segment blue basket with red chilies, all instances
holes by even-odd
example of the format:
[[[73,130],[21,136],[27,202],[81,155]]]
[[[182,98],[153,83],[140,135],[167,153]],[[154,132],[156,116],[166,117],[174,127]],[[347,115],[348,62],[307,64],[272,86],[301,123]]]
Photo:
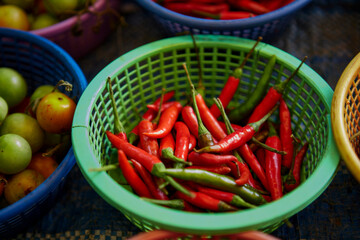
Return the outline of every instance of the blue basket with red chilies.
[[[312,1],[310,0],[295,0],[288,4],[275,10],[259,15],[253,17],[231,20],[224,20],[208,19],[181,14],[177,12],[168,9],[154,1],[150,0],[136,0],[137,3],[154,17],[170,35],[174,35],[185,32],[191,32],[194,34],[205,34],[228,35],[252,39],[256,39],[260,36],[263,37],[264,41],[270,40],[276,37],[283,32],[293,16],[304,7]]]

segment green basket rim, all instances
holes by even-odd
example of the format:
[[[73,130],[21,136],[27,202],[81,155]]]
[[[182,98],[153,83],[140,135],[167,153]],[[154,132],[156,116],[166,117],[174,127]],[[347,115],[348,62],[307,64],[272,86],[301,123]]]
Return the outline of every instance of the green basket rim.
[[[120,210],[129,217],[139,218],[143,221],[155,224],[166,230],[177,231],[193,234],[216,234],[233,233],[253,229],[260,229],[265,227],[275,220],[279,221],[290,217],[303,209],[316,199],[327,187],[335,175],[340,160],[340,156],[333,138],[330,115],[331,101],[334,92],[329,85],[312,69],[308,65],[304,64],[297,75],[306,78],[307,82],[319,95],[322,99],[328,112],[327,123],[328,143],[323,158],[309,178],[295,190],[285,195],[279,200],[264,205],[257,208],[228,213],[191,213],[165,208],[144,201],[134,194],[130,193],[122,187],[105,172],[89,172],[88,169],[99,167],[99,163],[92,151],[88,138],[88,125],[91,106],[104,87],[106,78],[113,75],[117,70],[131,65],[138,60],[159,51],[170,49],[177,45],[193,44],[191,36],[181,36],[163,39],[144,45],[132,50],[116,59],[99,72],[89,84],[79,100],[73,121],[72,142],[77,163],[83,175],[96,192],[111,205]],[[198,44],[213,44],[218,41],[223,45],[240,45],[246,49],[250,49],[255,41],[253,40],[229,36],[200,35],[195,37]],[[263,56],[277,55],[279,61],[293,70],[300,64],[300,60],[286,52],[268,44],[260,42],[258,46],[260,51]]]

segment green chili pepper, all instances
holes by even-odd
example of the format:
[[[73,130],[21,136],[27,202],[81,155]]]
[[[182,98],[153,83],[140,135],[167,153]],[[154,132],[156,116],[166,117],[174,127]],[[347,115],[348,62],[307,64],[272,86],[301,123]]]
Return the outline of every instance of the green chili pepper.
[[[228,176],[214,173],[208,171],[197,169],[179,169],[170,168],[166,169],[162,169],[162,173],[168,176],[171,176],[179,179],[191,181],[197,183],[220,190],[231,192],[238,195],[244,199],[245,201],[255,205],[260,205],[266,203],[266,201],[261,194],[250,189],[244,185],[241,186],[237,184],[234,179]]]
[[[248,97],[240,106],[236,108],[231,110],[228,115],[229,118],[232,123],[237,123],[241,121],[248,116],[253,109],[254,109],[264,96],[267,90],[276,61],[276,56],[272,55],[269,60],[265,68],[262,76],[261,77],[254,90]]]
[[[179,199],[161,200],[149,198],[145,198],[144,197],[140,198],[148,202],[159,205],[168,207],[174,209],[183,210],[185,209],[185,205],[184,200],[180,199]]]

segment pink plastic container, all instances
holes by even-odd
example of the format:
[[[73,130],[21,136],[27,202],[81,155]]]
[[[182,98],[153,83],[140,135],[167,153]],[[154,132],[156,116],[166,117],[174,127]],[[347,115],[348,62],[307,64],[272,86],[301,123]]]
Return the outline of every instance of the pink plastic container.
[[[70,54],[73,58],[78,59],[82,57],[101,44],[116,27],[119,22],[115,14],[109,12],[99,17],[93,13],[85,13],[80,16],[80,31],[74,31],[78,18],[76,15],[49,27],[29,32],[46,38],[57,44]],[[111,9],[118,12],[121,0],[97,0],[95,4],[89,8],[90,10],[98,13],[106,9],[108,4],[110,5]],[[93,27],[100,23],[99,27],[95,28]]]

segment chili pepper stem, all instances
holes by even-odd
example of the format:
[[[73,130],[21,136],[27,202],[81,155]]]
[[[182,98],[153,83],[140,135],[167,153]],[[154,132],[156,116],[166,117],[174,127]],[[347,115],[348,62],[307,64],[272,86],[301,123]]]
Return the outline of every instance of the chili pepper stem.
[[[168,186],[170,183],[166,181],[163,182],[163,183],[159,185],[159,189],[164,190],[165,190],[166,186]]]
[[[159,110],[156,116],[152,122],[158,124],[161,114],[161,110],[163,102],[164,97],[165,89],[162,89],[162,92],[160,100],[159,109]]]
[[[235,206],[240,207],[255,208],[258,206],[249,203],[245,201],[239,196],[238,195],[234,195],[233,199],[231,203],[232,204]]]
[[[163,149],[162,152],[162,156],[163,158],[168,159],[175,162],[191,166],[193,164],[190,162],[184,161],[184,160],[175,156],[174,155],[172,149],[168,148],[169,149]]]
[[[166,176],[163,178],[167,181],[177,190],[183,193],[188,196],[192,196],[192,194],[185,188],[180,184],[174,180],[171,176],[166,175]]]
[[[290,169],[288,173],[285,178],[285,183],[289,184],[296,183],[296,181],[293,175],[294,166],[296,155],[297,155],[299,151],[298,150],[299,144],[300,146],[299,142],[295,141],[294,142],[294,149],[295,149],[293,153],[291,165]]]
[[[268,120],[268,119],[273,113],[277,108],[278,106],[277,104],[273,109],[262,118],[259,120],[255,122],[251,123],[248,124],[253,127],[256,133],[258,131],[263,124],[264,123]]]
[[[114,97],[113,91],[111,85],[111,79],[109,76],[107,79],[109,95],[110,95],[111,104],[113,109],[114,121],[114,134],[125,133],[125,130],[119,119],[118,115],[118,111],[116,105],[116,103]]]
[[[198,66],[199,73],[199,77],[198,86],[199,94],[200,94],[204,96],[204,92],[205,88],[203,84],[202,74],[202,70],[201,63],[197,46],[195,38],[192,32],[190,32],[191,37],[192,37],[194,48],[196,54]]]
[[[197,93],[195,88],[190,78],[190,76],[188,70],[186,66],[186,63],[183,63],[183,67],[186,73],[189,84],[191,88],[192,97],[194,108],[193,108],[197,118],[198,126],[198,130],[199,144],[200,146],[205,145],[213,145],[214,141],[212,136],[208,129],[205,126],[201,119],[200,113],[198,108],[197,105],[196,98],[196,94],[200,94],[198,93]]]
[[[284,90],[287,84],[297,73],[300,69],[300,68],[308,57],[306,56],[305,56],[302,61],[299,65],[286,80],[276,85],[274,85],[274,89],[280,93],[282,93]]]
[[[164,179],[177,190],[187,195],[190,195],[190,192],[185,188],[175,181],[172,177],[165,174],[164,173],[164,172],[166,169],[164,165],[164,164],[160,163],[162,164],[156,164],[154,165],[151,173],[154,174],[154,175]]]
[[[72,84],[64,80],[59,80],[58,82],[53,89],[52,92],[56,91],[60,86],[65,86],[65,90],[68,92],[71,92],[73,87]]]
[[[91,168],[87,171],[92,172],[98,172],[105,171],[114,170],[119,168],[119,165],[117,164],[112,164],[104,166],[97,168]]]
[[[242,70],[248,60],[254,51],[256,47],[263,38],[260,35],[257,40],[253,46],[247,54],[241,63],[240,66],[235,69],[233,73],[233,76],[240,79],[242,75]]]
[[[250,140],[252,141],[259,145],[261,147],[269,151],[277,153],[281,155],[286,155],[287,153],[287,152],[275,149],[261,142],[254,137]]]

